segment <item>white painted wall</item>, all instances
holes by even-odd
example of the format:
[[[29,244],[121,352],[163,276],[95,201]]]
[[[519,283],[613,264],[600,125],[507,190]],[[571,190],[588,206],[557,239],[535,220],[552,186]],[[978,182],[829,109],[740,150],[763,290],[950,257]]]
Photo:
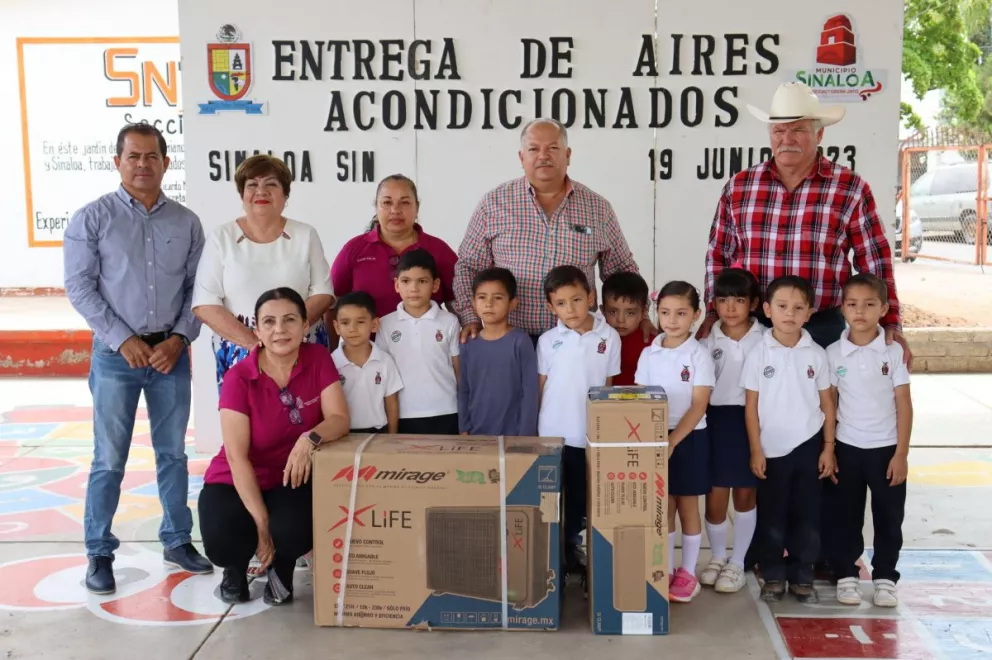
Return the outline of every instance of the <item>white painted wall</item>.
[[[93,0],[83,3],[66,0],[6,0],[0,4],[0,104],[0,150],[5,156],[0,162],[0,209],[0,233],[3,247],[0,262],[0,287],[63,287],[62,252],[60,247],[29,247],[25,195],[17,47],[17,39],[27,37],[175,37],[179,34],[176,0]],[[59,116],[65,123],[64,130],[54,129],[51,133],[73,134],[68,127],[71,122],[80,122],[87,128],[74,135],[82,139],[93,136],[93,126],[116,125],[118,115],[122,126],[125,108],[110,109],[92,105],[93,95],[79,88],[80,80],[58,80],[49,83],[60,86],[67,92],[58,107],[53,104],[39,111],[36,125],[54,125]],[[114,188],[116,173],[108,173],[105,183],[94,179],[74,180],[72,192],[62,191],[56,180],[36,191],[35,206],[69,210],[81,193],[92,199]],[[129,85],[100,79],[101,60],[101,46],[45,49],[45,53],[78,58],[63,63],[62,75],[85,75],[89,84],[119,90],[122,84],[125,94]],[[40,85],[51,70],[37,65],[29,69],[28,85]],[[113,134],[102,136],[110,142],[117,136],[114,128]],[[154,53],[159,58],[163,57],[163,46]],[[27,56],[38,55],[42,52],[34,50]],[[31,125],[29,116],[29,132],[36,134]]]
[[[828,128],[823,147],[837,149],[842,164],[854,164],[874,188],[884,214],[895,188],[901,63],[902,1],[839,0],[828,8],[812,0],[766,0],[759,11],[736,0],[691,3],[680,0],[659,0],[655,22],[655,0],[616,0],[608,6],[600,0],[390,0],[367,3],[339,0],[307,3],[306,10],[273,11],[269,0],[179,0],[189,203],[199,214],[207,231],[237,216],[241,206],[232,180],[211,175],[210,152],[269,150],[276,154],[309,152],[314,181],[294,183],[287,215],[317,226],[330,261],[344,242],[361,231],[372,214],[375,183],[338,180],[337,153],[368,150],[375,153],[375,180],[398,171],[412,176],[422,190],[422,224],[457,248],[474,207],[484,192],[521,173],[517,155],[520,131],[482,127],[483,89],[521,90],[523,121],[534,116],[535,88],[545,88],[545,116],[550,95],[557,89],[607,89],[607,115],[613,124],[624,87],[631,88],[638,129],[584,128],[581,109],[569,137],[573,151],[570,175],[609,198],[643,273],[654,288],[676,277],[702,286],[706,239],[725,177],[701,177],[697,170],[708,150],[739,147],[759,153],[768,143],[767,127],[747,114],[747,102],[766,108],[777,85],[813,69],[824,20],[843,11],[853,16],[862,73],[869,68],[884,87],[864,102],[856,93],[840,126]],[[430,57],[436,72],[443,37],[453,38],[461,80],[354,80],[354,52],[344,55],[344,79],[302,80],[302,40],[327,42],[332,40],[431,39],[434,49]],[[414,130],[411,119],[403,130],[386,130],[380,115],[371,131],[356,129],[351,104],[361,91],[375,91],[377,107],[389,90],[402,93],[411,105],[416,90],[464,90],[477,108],[467,130]],[[215,99],[208,85],[207,46],[225,23],[234,23],[253,50],[253,80],[246,98],[266,104],[263,116],[232,112],[201,115],[197,105]],[[194,347],[197,439],[203,450],[215,448],[219,438],[213,363],[207,329]],[[571,79],[522,79],[522,38],[572,37]],[[676,101],[672,123],[656,130],[650,126],[653,87],[669,89]],[[635,76],[643,35],[658,32],[659,76]],[[276,40],[296,41],[295,80],[277,80]],[[680,120],[679,97],[695,88],[702,98],[702,121],[694,127]],[[324,131],[333,91],[343,94],[350,131]],[[670,148],[673,165],[670,178],[651,180],[648,153]],[[696,34],[706,51],[706,36],[713,37],[713,73],[693,72]],[[730,61],[733,68],[748,67],[745,76],[726,72],[729,49],[740,46],[744,56]],[[775,71],[761,76],[755,68],[774,66],[755,46],[760,41],[777,59]],[[681,34],[681,71],[673,71],[674,34]],[[371,64],[374,72],[383,69],[381,48]],[[727,42],[733,33],[746,36],[744,40]],[[730,109],[714,101],[718,94]]]

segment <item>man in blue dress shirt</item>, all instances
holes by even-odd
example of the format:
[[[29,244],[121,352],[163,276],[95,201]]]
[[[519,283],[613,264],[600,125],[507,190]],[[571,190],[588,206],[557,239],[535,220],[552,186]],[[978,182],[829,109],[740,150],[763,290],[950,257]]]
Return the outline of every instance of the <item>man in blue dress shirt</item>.
[[[210,573],[214,569],[191,544],[192,516],[188,504],[188,475],[185,439],[191,403],[191,373],[187,346],[199,335],[200,323],[190,311],[195,272],[205,242],[199,217],[161,192],[161,182],[169,164],[164,137],[149,124],[128,124],[118,134],[115,163],[122,179],[120,188],[82,207],[73,216],[64,235],[64,275],[68,299],[94,332],[89,384],[94,404],[94,455],[87,488],[84,518],[85,545],[89,561],[85,582],[88,590],[96,594],[114,593],[116,586],[113,571],[114,552],[120,543],[111,531],[131,441],[139,396],[144,392],[156,462],[157,481],[163,517],[159,532],[166,563],[193,573]]]

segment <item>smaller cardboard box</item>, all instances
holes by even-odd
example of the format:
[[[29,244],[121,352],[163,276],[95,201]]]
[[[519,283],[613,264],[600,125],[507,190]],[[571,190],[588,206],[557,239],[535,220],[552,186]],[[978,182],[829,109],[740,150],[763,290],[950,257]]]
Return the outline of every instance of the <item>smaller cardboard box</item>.
[[[668,560],[668,402],[662,387],[597,387],[590,390],[588,405],[588,459],[589,473],[588,555],[590,612],[592,629],[595,634],[663,635],[669,633]]]
[[[501,439],[487,436],[380,435],[351,435],[321,448],[313,457],[315,621],[319,626],[351,626],[379,628],[553,630],[559,626],[561,577],[559,573],[559,512],[562,438],[509,437]]]

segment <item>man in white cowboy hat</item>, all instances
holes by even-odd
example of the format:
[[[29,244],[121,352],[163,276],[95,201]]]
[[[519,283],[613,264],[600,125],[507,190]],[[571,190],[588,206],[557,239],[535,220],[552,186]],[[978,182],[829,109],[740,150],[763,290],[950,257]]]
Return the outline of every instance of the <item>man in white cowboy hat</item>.
[[[713,296],[714,280],[724,268],[741,267],[756,275],[763,292],[774,278],[784,275],[798,275],[809,281],[814,289],[813,316],[805,327],[814,342],[825,348],[839,339],[846,327],[841,311],[842,288],[853,272],[847,253],[853,251],[853,266],[858,272],[875,274],[887,284],[889,310],[882,320],[887,343],[901,343],[908,366],[913,358],[903,337],[890,248],[869,184],[851,170],[822,157],[817,148],[823,137],[824,128],[844,119],[844,107],[822,105],[809,87],[796,81],[779,85],[767,112],[748,104],[751,114],[768,125],[773,159],[736,174],[725,185],[713,220],[705,262],[705,299],[708,314],[697,334],[697,338],[707,337],[716,319]],[[796,595],[806,602],[815,601],[816,594],[811,585],[802,585]],[[832,515],[826,497],[821,515],[821,529],[825,529]],[[829,534],[821,533],[821,557],[830,557]],[[746,568],[754,567],[753,544],[745,561]],[[758,319],[770,327],[759,305]],[[707,521],[708,525],[721,525],[721,520]],[[830,570],[821,560],[817,568]]]
[[[903,337],[890,248],[868,183],[852,171],[820,155],[817,149],[823,137],[824,127],[839,123],[846,113],[843,107],[822,105],[809,87],[796,81],[779,85],[767,112],[748,104],[751,114],[768,125],[773,158],[735,175],[725,184],[713,221],[706,258],[705,297],[708,313],[697,336],[706,337],[716,319],[713,303],[713,280],[724,268],[739,265],[756,275],[763,291],[773,279],[782,275],[798,275],[810,281],[816,293],[813,317],[806,327],[815,342],[825,347],[837,340],[845,326],[840,310],[842,287],[853,271],[847,253],[853,251],[853,267],[859,272],[870,272],[887,283],[889,311],[882,321],[888,343],[900,342],[910,363],[911,355]]]

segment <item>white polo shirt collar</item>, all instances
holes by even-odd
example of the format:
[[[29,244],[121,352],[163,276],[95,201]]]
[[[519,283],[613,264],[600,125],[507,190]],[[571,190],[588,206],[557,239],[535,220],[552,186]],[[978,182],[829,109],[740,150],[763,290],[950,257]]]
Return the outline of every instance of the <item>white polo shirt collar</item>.
[[[410,320],[417,321],[423,319],[433,320],[437,318],[440,308],[436,302],[432,300],[428,309],[421,317],[414,317],[405,310],[402,300],[397,307],[397,313],[400,320]]]
[[[881,354],[886,354],[888,347],[883,329],[878,326],[878,334],[874,340],[865,346],[860,346],[850,341],[850,328],[846,329],[843,333],[840,340],[840,347],[842,355],[846,357],[850,355],[859,349],[863,348],[867,348]]]
[[[768,332],[764,333],[763,340],[766,346],[773,349],[807,348],[814,345],[812,338],[808,331],[802,328],[800,340],[794,347],[789,347],[782,344],[773,336],[773,331],[769,330]]]

